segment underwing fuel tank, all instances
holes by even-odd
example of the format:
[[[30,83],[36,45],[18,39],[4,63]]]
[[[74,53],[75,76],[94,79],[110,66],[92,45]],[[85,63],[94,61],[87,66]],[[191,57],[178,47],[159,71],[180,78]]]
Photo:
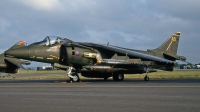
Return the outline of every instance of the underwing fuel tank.
[[[141,59],[130,59],[124,60],[108,59],[104,59],[102,60],[98,60],[96,64],[92,65],[83,66],[83,71],[93,72],[110,73],[121,73],[125,74],[140,73],[146,73],[146,67],[144,66],[140,66],[148,62],[141,62]],[[157,70],[149,68],[148,67],[148,72],[156,72]],[[155,64],[153,63],[152,63],[150,64]]]
[[[146,67],[137,66],[133,67],[125,67],[127,68],[123,67],[118,67],[107,65],[89,65],[87,66],[83,66],[82,72],[91,72],[89,73],[93,72],[96,73],[94,72],[109,73],[119,73],[130,74],[137,73],[141,74],[142,73],[146,73]],[[148,72],[155,72],[158,70],[148,68]]]

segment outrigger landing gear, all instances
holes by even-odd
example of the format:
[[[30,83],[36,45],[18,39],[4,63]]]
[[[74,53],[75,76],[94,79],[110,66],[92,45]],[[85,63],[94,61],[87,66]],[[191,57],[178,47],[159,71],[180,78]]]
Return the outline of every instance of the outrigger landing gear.
[[[71,81],[75,82],[79,82],[80,80],[80,79],[77,73],[76,72],[75,68],[71,67],[69,67],[66,72],[66,73],[70,79],[70,82],[73,82]]]
[[[145,81],[149,81],[149,77],[147,76],[145,76],[144,79]]]
[[[148,70],[148,64],[146,67],[146,76],[144,77],[144,81],[149,81]]]

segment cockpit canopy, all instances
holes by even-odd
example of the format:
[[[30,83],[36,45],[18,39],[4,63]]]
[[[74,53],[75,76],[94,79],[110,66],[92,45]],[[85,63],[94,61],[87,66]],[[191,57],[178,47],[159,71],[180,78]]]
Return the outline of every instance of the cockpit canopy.
[[[46,45],[47,46],[52,45],[56,45],[64,41],[68,40],[69,42],[73,42],[71,40],[64,38],[56,36],[49,36],[45,37],[42,41],[39,41],[32,44],[41,45]]]

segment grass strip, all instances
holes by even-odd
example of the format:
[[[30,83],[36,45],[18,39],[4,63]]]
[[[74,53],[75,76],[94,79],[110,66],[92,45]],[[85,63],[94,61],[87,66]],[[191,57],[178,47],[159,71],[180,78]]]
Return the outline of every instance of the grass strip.
[[[8,80],[15,79],[26,80],[43,79],[69,79],[65,72],[66,71],[58,70],[49,71],[51,70],[40,71],[28,70],[29,71],[24,70],[20,70],[15,76],[16,77],[11,76],[6,78],[0,77],[0,80]],[[149,73],[150,80],[151,79],[199,79],[200,77],[200,71],[172,71],[174,72],[158,71],[160,72]],[[125,74],[125,79],[143,79],[145,75],[146,74]],[[80,78],[83,79],[85,79],[85,77],[82,77],[80,74]],[[35,76],[33,75],[28,75],[31,74],[36,74]],[[41,73],[41,77],[40,75]]]

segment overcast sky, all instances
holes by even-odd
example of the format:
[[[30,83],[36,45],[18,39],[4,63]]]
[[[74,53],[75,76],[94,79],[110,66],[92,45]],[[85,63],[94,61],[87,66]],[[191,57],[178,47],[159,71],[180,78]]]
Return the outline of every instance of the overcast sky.
[[[25,40],[29,44],[42,39],[48,35],[55,35],[68,38],[74,41],[102,43],[109,43],[114,45],[136,49],[144,50],[149,49],[153,49],[159,46],[169,37],[175,32],[180,31],[181,33],[181,37],[179,44],[178,55],[182,55],[186,57],[188,62],[196,63],[200,63],[200,13],[199,0],[1,0],[0,5],[0,53],[2,53],[18,41]]]

